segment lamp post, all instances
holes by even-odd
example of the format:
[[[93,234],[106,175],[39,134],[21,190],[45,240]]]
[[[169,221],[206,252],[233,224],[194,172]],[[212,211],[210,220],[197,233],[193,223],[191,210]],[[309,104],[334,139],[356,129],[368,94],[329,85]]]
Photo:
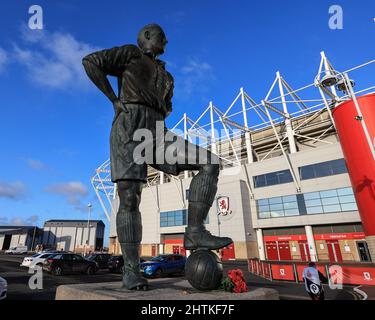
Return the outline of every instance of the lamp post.
[[[84,249],[84,256],[86,256],[86,252],[88,244],[89,244],[90,228],[90,220],[92,204],[90,202],[87,206],[88,208],[88,212],[87,229],[87,239]]]

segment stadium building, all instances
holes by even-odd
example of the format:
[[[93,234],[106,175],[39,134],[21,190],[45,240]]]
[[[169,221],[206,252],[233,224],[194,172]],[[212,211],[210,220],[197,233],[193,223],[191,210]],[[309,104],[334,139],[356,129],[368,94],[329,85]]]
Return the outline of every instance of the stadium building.
[[[257,257],[263,260],[353,262],[370,261],[374,238],[365,234],[358,203],[360,188],[353,189],[347,161],[335,122],[334,109],[343,102],[369,95],[374,86],[360,88],[362,76],[364,85],[374,73],[375,60],[340,73],[336,72],[322,51],[318,74],[313,83],[295,91],[278,71],[266,98],[257,104],[242,87],[228,108],[220,108],[211,102],[197,120],[192,120],[185,114],[173,129],[194,143],[199,144],[217,154],[222,162],[217,195],[206,222],[206,226],[213,234],[232,237],[234,244],[218,252],[223,259],[245,259]],[[189,186],[193,172],[185,172],[176,178],[149,168],[148,181],[142,193],[141,211],[143,224],[142,255],[150,256],[160,253],[186,253],[183,244],[183,234],[187,221],[187,214]],[[91,181],[110,223],[110,252],[119,253],[120,249],[116,236],[115,215],[118,205],[116,189],[110,182],[109,160],[97,169]],[[368,178],[370,185],[363,181],[363,188],[374,188],[371,178],[375,170],[372,162]],[[337,86],[327,85],[333,76],[342,77]],[[354,82],[345,78],[346,74],[357,78],[356,91],[351,92]],[[371,149],[364,139],[357,142]],[[374,205],[375,197],[364,210]],[[342,86],[342,78],[347,80]]]

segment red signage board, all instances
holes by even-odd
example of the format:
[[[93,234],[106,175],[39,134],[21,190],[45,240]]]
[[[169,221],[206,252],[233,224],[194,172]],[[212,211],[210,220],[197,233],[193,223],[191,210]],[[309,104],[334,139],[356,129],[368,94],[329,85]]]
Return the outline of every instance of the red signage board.
[[[275,280],[282,280],[295,281],[295,278],[293,265],[285,265],[273,264],[275,265],[271,265],[272,274],[272,278]]]
[[[332,284],[341,284],[339,283],[345,284],[368,285],[375,285],[375,267],[356,267],[342,266],[334,265],[329,268],[330,277]]]
[[[362,232],[354,232],[352,233],[340,233],[318,234],[314,234],[314,239],[317,240],[330,240],[351,239],[364,239],[366,235]],[[264,241],[268,242],[269,241],[306,241],[307,239],[306,235],[282,235],[278,236],[264,236]]]

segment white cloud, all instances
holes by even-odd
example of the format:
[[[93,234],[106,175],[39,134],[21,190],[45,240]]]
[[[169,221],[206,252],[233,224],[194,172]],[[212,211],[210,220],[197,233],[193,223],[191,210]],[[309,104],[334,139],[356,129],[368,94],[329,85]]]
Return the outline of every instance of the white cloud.
[[[23,41],[22,45],[14,45],[14,53],[16,61],[25,66],[30,79],[37,84],[54,88],[70,88],[86,86],[89,82],[85,73],[81,62],[83,57],[87,54],[100,49],[78,40],[68,33],[55,32],[51,33],[46,30],[39,30],[37,31],[22,27],[22,37]]]
[[[56,184],[49,186],[45,189],[46,192],[58,195],[65,197],[68,204],[74,206],[76,210],[83,211],[85,207],[82,202],[85,197],[89,194],[87,187],[83,183],[79,182],[69,182],[67,183],[62,183]]]
[[[17,200],[23,197],[25,193],[26,189],[25,185],[22,182],[18,181],[9,183],[0,181],[0,198],[6,198],[8,199]]]
[[[36,170],[40,170],[47,169],[48,167],[47,165],[40,161],[35,159],[29,158],[27,160],[26,158],[27,165],[31,168]]]
[[[185,65],[181,67],[175,77],[175,92],[178,97],[188,99],[194,94],[201,94],[206,92],[210,83],[216,79],[214,74],[213,67],[209,63],[195,59],[190,59]]]
[[[6,217],[0,217],[0,225],[19,226],[24,226],[35,225],[39,220],[39,216],[35,215],[32,215],[26,218],[16,217],[10,219]]]
[[[0,48],[0,73],[3,70],[5,65],[7,64],[8,60],[8,55],[6,51],[4,49]]]

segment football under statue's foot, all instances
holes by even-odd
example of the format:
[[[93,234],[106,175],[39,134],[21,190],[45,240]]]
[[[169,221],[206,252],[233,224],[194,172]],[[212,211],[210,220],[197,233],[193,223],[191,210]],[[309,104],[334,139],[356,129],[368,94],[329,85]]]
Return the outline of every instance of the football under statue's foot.
[[[232,239],[228,237],[218,237],[213,235],[208,231],[206,229],[202,229],[198,231],[192,231],[186,228],[184,239],[184,245],[185,249],[190,250],[202,249],[215,250],[223,248],[233,243]]]
[[[124,273],[122,283],[123,281],[123,288],[125,288],[129,290],[144,291],[148,290],[148,281],[138,273],[129,272],[125,274]]]

